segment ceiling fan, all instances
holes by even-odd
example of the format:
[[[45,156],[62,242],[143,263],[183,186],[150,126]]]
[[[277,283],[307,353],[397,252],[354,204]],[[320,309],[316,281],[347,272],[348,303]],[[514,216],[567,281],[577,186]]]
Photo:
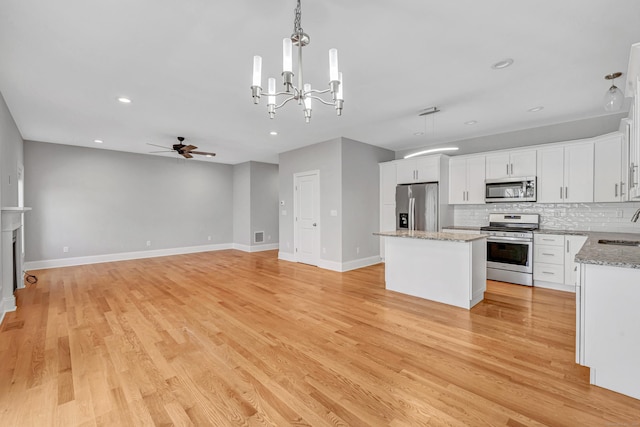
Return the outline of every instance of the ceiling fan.
[[[171,148],[149,143],[146,144],[157,147],[164,148],[167,150],[159,151],[154,151],[149,153],[176,152],[186,158],[193,158],[192,154],[201,155],[208,157],[212,157],[216,155],[215,153],[204,152],[200,151],[194,151],[199,147],[192,145],[187,145],[183,144],[185,137],[177,137],[179,144],[173,144]]]

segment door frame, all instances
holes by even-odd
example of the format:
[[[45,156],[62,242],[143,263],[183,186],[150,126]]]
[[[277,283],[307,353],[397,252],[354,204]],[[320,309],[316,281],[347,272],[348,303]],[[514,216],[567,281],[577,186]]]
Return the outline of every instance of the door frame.
[[[298,253],[299,241],[299,236],[297,216],[300,201],[299,200],[299,194],[297,188],[298,180],[303,177],[311,175],[315,175],[317,182],[316,211],[315,213],[318,219],[316,230],[317,235],[316,236],[316,253],[318,254],[314,264],[310,265],[319,265],[321,254],[321,230],[320,211],[321,213],[320,204],[320,170],[311,170],[309,171],[301,172],[293,174],[293,205],[294,211],[293,211],[294,245],[294,262],[300,262]]]

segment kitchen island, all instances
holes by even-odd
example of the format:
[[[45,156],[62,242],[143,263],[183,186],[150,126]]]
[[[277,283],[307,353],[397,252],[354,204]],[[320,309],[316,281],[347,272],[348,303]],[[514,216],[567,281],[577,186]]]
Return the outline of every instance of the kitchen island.
[[[385,281],[387,289],[430,300],[468,309],[483,300],[486,287],[486,235],[473,234],[398,230],[399,231],[373,233],[385,238]]]
[[[590,368],[590,383],[640,400],[640,336],[639,330],[640,315],[640,247],[620,245],[619,242],[640,242],[640,234],[606,233],[588,232],[588,239],[575,258],[579,265],[578,283],[576,289],[576,362]],[[602,241],[608,241],[614,244],[603,244]]]

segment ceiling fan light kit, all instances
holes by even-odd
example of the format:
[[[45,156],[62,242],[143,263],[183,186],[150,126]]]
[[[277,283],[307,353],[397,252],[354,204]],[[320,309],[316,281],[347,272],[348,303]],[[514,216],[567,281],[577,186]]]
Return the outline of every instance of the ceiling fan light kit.
[[[615,86],[615,79],[623,75],[621,72],[614,72],[616,73],[609,74],[605,76],[605,80],[611,80],[612,84],[606,93],[604,97],[604,107],[605,111],[611,111],[609,112],[617,111],[621,109],[624,101],[624,96],[621,90]]]
[[[310,83],[304,83],[303,76],[302,48],[310,43],[310,38],[303,30],[301,26],[301,4],[298,0],[294,15],[294,33],[288,38],[283,39],[283,64],[282,79],[284,87],[284,91],[277,92],[275,78],[268,78],[267,93],[262,93],[262,57],[256,55],[253,59],[253,80],[251,88],[254,104],[258,104],[262,95],[267,96],[267,110],[270,118],[274,119],[276,110],[293,100],[303,107],[305,122],[310,123],[312,108],[312,100],[316,100],[326,105],[333,105],[339,117],[342,113],[344,100],[343,93],[343,78],[338,66],[338,56],[337,49],[329,49],[329,88],[322,90],[312,89]],[[297,46],[298,54],[297,86],[293,84],[294,79],[293,66],[293,45]],[[326,101],[321,95],[331,92],[331,101]],[[278,104],[276,99],[281,96],[285,96],[284,100]]]

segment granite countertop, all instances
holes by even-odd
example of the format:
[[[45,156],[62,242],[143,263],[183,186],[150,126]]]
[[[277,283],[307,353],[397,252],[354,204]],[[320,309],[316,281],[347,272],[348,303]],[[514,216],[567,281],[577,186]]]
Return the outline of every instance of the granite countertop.
[[[485,239],[487,235],[477,234],[451,233],[443,232],[434,232],[402,230],[395,230],[397,231],[381,232],[376,232],[372,234],[387,237],[396,237],[417,239],[462,242],[469,242],[481,239]]]
[[[587,240],[575,257],[575,261],[580,263],[610,266],[628,268],[636,268],[640,269],[640,247],[636,246],[627,246],[600,244],[598,240],[627,240],[640,241],[640,234],[636,233],[601,232],[589,231],[540,229],[533,232],[537,234],[580,235],[587,236]]]
[[[442,228],[444,229],[461,230],[480,231],[481,231],[481,227],[477,226],[447,226]]]

